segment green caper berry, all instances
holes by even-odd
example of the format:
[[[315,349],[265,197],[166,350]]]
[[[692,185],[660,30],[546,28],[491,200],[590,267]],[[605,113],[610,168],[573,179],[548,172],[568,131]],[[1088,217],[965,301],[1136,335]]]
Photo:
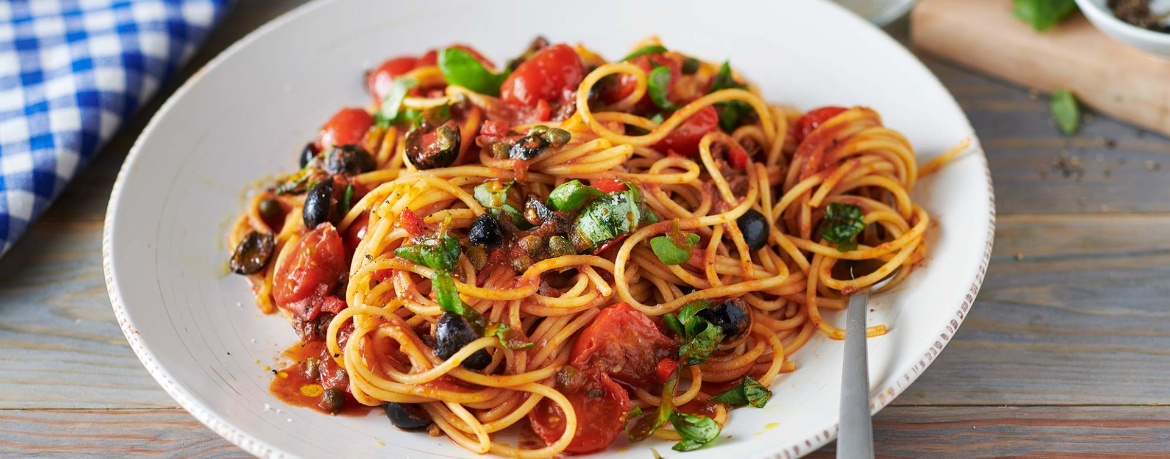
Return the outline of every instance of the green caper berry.
[[[530,235],[521,239],[519,242],[520,247],[522,248],[531,255],[534,255],[543,248],[543,242],[541,238],[535,235]]]
[[[481,247],[476,245],[472,245],[466,250],[469,258],[476,270],[482,269],[486,263],[486,251]]]
[[[571,138],[571,134],[565,130],[557,128],[550,128],[544,135],[553,147],[560,147],[568,143]]]
[[[538,125],[531,128],[530,133],[541,134],[543,134],[548,131],[549,127],[542,125]]]
[[[681,68],[681,73],[687,75],[691,75],[697,72],[700,66],[700,63],[697,59],[688,57],[683,62]]]
[[[278,200],[269,198],[261,201],[258,206],[259,215],[264,218],[274,218],[280,216],[283,210]]]
[[[496,142],[491,145],[492,156],[497,159],[504,159],[508,158],[509,154],[509,145],[504,142]]]
[[[532,260],[526,255],[520,255],[517,257],[512,259],[512,265],[513,269],[517,272],[523,272],[527,270],[532,264]]]
[[[549,240],[548,244],[550,253],[552,257],[557,257],[576,254],[570,241],[563,236],[552,236]]]
[[[320,406],[332,413],[337,413],[344,407],[345,401],[344,390],[337,388],[328,388],[323,393]]]

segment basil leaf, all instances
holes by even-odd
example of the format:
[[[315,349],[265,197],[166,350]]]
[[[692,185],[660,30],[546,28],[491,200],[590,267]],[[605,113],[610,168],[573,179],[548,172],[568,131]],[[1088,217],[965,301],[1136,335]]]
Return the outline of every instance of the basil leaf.
[[[592,201],[585,205],[575,219],[574,226],[575,235],[585,246],[577,246],[582,252],[589,250],[606,241],[633,231],[641,220],[641,205],[640,196],[635,187],[624,191],[610,193]]]
[[[1054,91],[1050,100],[1050,109],[1052,117],[1056,124],[1065,135],[1073,136],[1078,129],[1080,120],[1080,111],[1077,101],[1072,93],[1064,89],[1058,89]]]
[[[584,185],[578,180],[572,180],[556,187],[550,194],[547,203],[548,206],[558,211],[569,212],[575,211],[584,206],[587,202],[605,195],[605,193],[591,186]]]
[[[666,236],[657,236],[651,240],[651,248],[660,261],[667,265],[677,265],[685,262],[689,260],[691,256],[691,249],[700,239],[697,234],[688,234],[687,238],[689,245],[685,247],[681,247],[675,244],[671,239]]]
[[[507,73],[494,73],[487,69],[468,52],[457,48],[448,48],[438,52],[437,63],[448,84],[461,86],[478,93],[494,96],[498,96],[500,92],[500,87],[507,76]]]
[[[734,406],[745,406],[749,405],[758,408],[763,408],[770,398],[772,394],[770,390],[749,376],[744,376],[740,385],[726,390],[708,399],[709,402],[716,402]]]
[[[750,104],[739,100],[735,100],[714,104],[718,111],[720,128],[726,132],[731,132],[742,124],[744,119],[754,111]],[[729,65],[729,61],[725,61],[720,67],[712,81],[709,93],[727,89],[747,89],[746,85],[735,82]]]
[[[659,107],[666,110],[677,110],[679,107],[668,100],[668,95],[671,79],[670,67],[660,66],[653,69],[648,75],[648,90],[651,100]]]
[[[650,224],[657,223],[661,220],[657,215],[649,206],[644,204],[641,210],[642,214],[642,218],[638,225],[646,225]]]
[[[445,270],[436,270],[432,280],[432,288],[435,294],[436,301],[444,311],[462,315],[466,315],[465,307],[460,298],[449,271]]]
[[[723,339],[723,333],[720,327],[710,324],[704,319],[696,317],[694,322],[701,325],[701,330],[697,333],[688,341],[684,342],[679,351],[680,362],[684,365],[697,365],[705,362]]]
[[[473,197],[483,206],[493,210],[493,213],[497,215],[502,212],[510,217],[514,225],[522,229],[529,228],[531,225],[524,219],[523,214],[519,209],[506,202],[508,190],[514,185],[515,181],[501,182],[497,180],[492,180],[481,184],[475,187],[473,191]]]
[[[525,349],[533,347],[535,343],[527,342],[523,342],[519,340],[509,338],[509,335],[512,330],[509,325],[502,323],[494,323],[486,328],[485,336],[495,336],[499,341],[501,345],[509,349],[516,350]]]
[[[702,447],[716,439],[720,434],[721,426],[712,419],[704,415],[693,415],[675,411],[670,418],[671,423],[678,434],[682,437],[682,441],[672,446],[673,450],[682,452],[691,451]]]
[[[633,442],[637,442],[646,439],[655,431],[669,421],[675,412],[675,408],[673,405],[673,398],[676,390],[679,377],[677,371],[674,371],[664,384],[662,391],[660,404],[654,412],[640,418],[630,426],[627,427],[626,433],[629,440]]]
[[[354,187],[353,184],[348,184],[343,194],[342,200],[339,204],[339,213],[346,216],[351,208],[351,202],[354,191]]]
[[[666,48],[660,45],[649,45],[639,48],[622,59],[620,61],[627,61],[643,55],[661,54],[668,51]]]
[[[1028,24],[1037,32],[1046,30],[1057,24],[1077,8],[1074,0],[1014,0],[1013,16],[1018,19]]]
[[[452,271],[461,253],[458,241],[454,236],[445,235],[437,239],[430,239],[420,244],[402,246],[395,250],[395,255],[439,271]]]
[[[667,329],[676,335],[682,337],[685,333],[685,328],[674,313],[668,313],[662,316],[664,325]]]
[[[838,252],[844,252],[856,249],[857,244],[853,239],[865,229],[864,217],[860,207],[841,203],[831,203],[827,206],[825,216],[819,228],[819,234],[826,240],[837,244]]]
[[[699,312],[710,307],[710,303],[705,300],[699,300],[689,303],[679,310],[678,315],[678,319],[684,326],[684,339],[692,339],[695,335],[695,331],[699,329],[700,321],[705,322],[705,320],[696,316]]]
[[[409,91],[419,85],[419,80],[409,77],[401,77],[395,79],[390,90],[381,105],[380,110],[376,113],[375,120],[376,124],[380,127],[385,128],[398,121],[399,110]]]

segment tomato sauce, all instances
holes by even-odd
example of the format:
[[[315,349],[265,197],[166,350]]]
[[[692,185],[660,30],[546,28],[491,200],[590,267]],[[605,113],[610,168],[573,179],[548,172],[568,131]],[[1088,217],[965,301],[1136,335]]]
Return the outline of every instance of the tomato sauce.
[[[324,342],[314,341],[295,345],[285,351],[281,356],[295,362],[285,368],[274,371],[274,376],[269,388],[270,393],[282,401],[294,406],[307,407],[326,414],[333,414],[360,417],[364,416],[377,407],[371,407],[360,404],[347,393],[344,406],[338,413],[331,413],[322,406],[322,397],[324,393],[324,388],[320,381],[309,377],[309,359],[319,359],[326,355],[327,350]]]

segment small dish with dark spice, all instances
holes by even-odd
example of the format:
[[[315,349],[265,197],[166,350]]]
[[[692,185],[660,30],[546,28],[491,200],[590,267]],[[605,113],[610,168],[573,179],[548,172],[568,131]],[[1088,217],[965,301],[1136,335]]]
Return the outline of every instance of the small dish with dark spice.
[[[1170,16],[1170,0],[1075,0],[1082,12],[1096,28],[1115,39],[1136,48],[1165,57],[1170,57]]]

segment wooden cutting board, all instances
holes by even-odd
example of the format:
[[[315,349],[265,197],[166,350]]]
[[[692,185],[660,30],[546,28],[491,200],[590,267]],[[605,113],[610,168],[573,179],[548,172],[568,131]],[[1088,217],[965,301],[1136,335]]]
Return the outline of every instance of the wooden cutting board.
[[[1170,61],[1134,49],[1101,33],[1077,12],[1046,32],[1038,33],[1011,15],[1012,0],[921,0],[911,14],[911,41],[917,49],[983,72],[1047,92],[1061,87],[1072,91],[1082,103],[1111,116],[1170,135]]]

